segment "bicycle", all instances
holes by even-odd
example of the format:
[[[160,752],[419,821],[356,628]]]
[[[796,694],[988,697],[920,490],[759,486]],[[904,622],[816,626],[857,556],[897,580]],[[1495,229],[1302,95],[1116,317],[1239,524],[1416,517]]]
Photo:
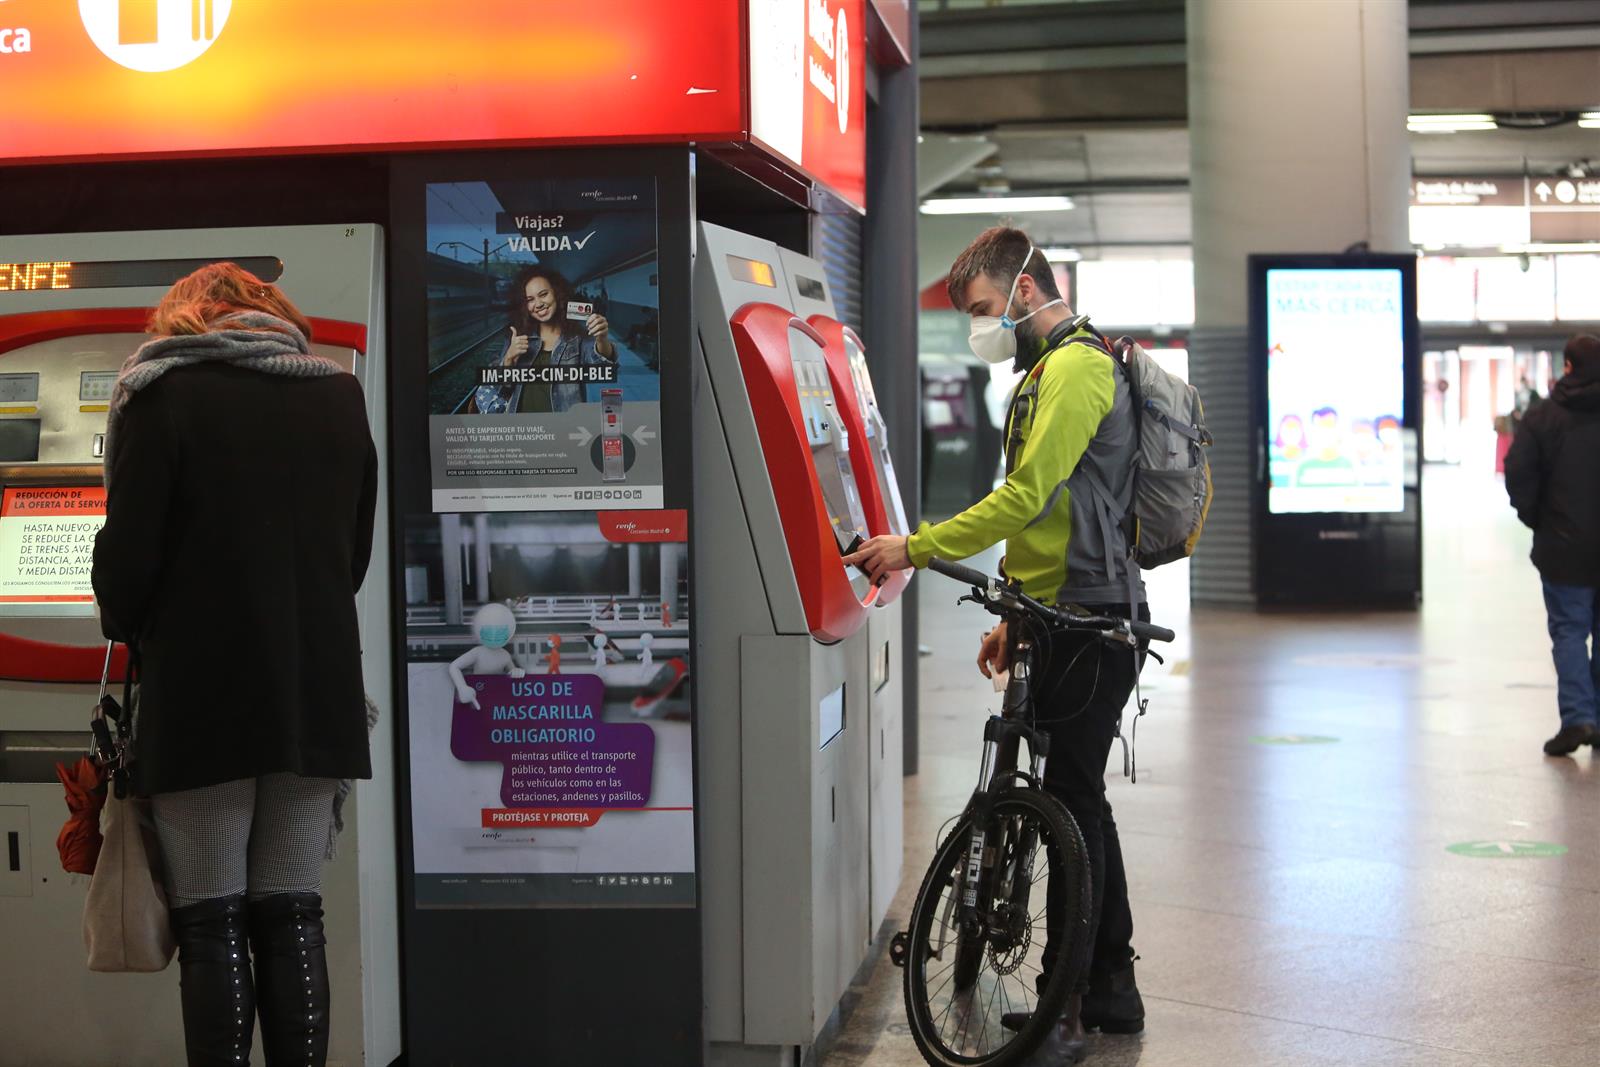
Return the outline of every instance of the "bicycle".
[[[1048,606],[1025,595],[1017,583],[1005,583],[959,564],[933,558],[928,568],[972,587],[958,602],[975,602],[1008,623],[1011,646],[1010,672],[1000,713],[986,721],[979,786],[936,852],[914,903],[908,931],[897,934],[890,948],[894,961],[904,968],[904,995],[913,1037],[925,1060],[935,1067],[1013,1067],[1044,1042],[1089,962],[1092,899],[1089,868],[1079,827],[1061,803],[1041,788],[1050,735],[1035,728],[1030,684],[1039,637],[1056,630],[1085,631],[1137,650],[1144,641],[1173,641],[1173,631],[1136,620],[1071,612]],[[1042,986],[1049,911],[1059,909],[1060,944]],[[1022,742],[1030,753],[1026,770],[1018,768]],[[1045,858],[1043,873],[1034,874],[1041,850]]]

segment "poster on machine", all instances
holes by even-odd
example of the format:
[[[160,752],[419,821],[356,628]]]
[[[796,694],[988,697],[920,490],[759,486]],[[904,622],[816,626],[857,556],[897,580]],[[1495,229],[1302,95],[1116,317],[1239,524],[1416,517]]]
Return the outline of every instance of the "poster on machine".
[[[653,177],[614,177],[592,180],[557,178],[430,183],[426,190],[428,388],[432,505],[434,512],[629,509],[663,508],[657,202]]]
[[[1270,467],[1269,509],[1273,514],[1402,512],[1404,508],[1405,440],[1402,418],[1405,378],[1405,340],[1401,272],[1397,269],[1268,269],[1267,273],[1268,416]]]
[[[415,896],[418,907],[693,907],[696,899],[690,687],[687,516],[680,510],[441,514],[407,523],[404,565]]]
[[[91,576],[95,536],[106,520],[106,493],[102,486],[29,486],[6,488],[0,496],[0,614],[92,614],[93,607]]]

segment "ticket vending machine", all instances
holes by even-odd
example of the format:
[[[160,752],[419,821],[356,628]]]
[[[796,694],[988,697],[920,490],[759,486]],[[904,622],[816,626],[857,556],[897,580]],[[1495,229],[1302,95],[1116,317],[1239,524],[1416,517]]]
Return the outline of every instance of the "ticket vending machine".
[[[110,1049],[126,1067],[169,1067],[184,1060],[176,964],[157,975],[93,975],[85,968],[80,923],[88,879],[62,873],[54,841],[67,813],[53,767],[83,754],[104,652],[87,582],[93,530],[104,520],[101,457],[110,390],[120,366],[141,342],[150,310],[174,281],[206,263],[229,259],[278,284],[313,321],[313,349],[347,367],[363,384],[381,465],[387,454],[383,325],[383,232],[375,225],[130,232],[0,237],[0,487],[5,503],[0,525],[0,702],[0,924],[7,941],[0,959],[0,1061],[46,1067],[104,1063]],[[342,1064],[390,1064],[400,1053],[399,978],[392,742],[387,720],[372,735],[373,780],[358,783],[346,809],[339,857],[324,872],[334,1010],[329,1059]],[[372,561],[358,601],[367,689],[386,720],[392,710],[386,474],[381,474]],[[225,618],[227,593],[218,589],[218,614]]]
[[[878,588],[841,560],[856,539],[889,532],[876,465],[852,425],[861,422],[854,382],[830,368],[827,337],[797,312],[784,258],[774,243],[708,224],[699,227],[695,285],[699,345],[694,380],[696,471],[694,516],[701,675],[700,784],[707,1040],[711,1064],[790,1064],[825,1026],[866,954],[899,876],[899,634],[897,607],[880,607],[904,582]],[[798,259],[808,278],[822,277],[815,262]]]
[[[852,462],[856,470],[872,534],[911,534],[888,442],[888,429],[877,400],[861,337],[837,319],[828,281],[820,263],[789,249],[778,249],[794,310],[822,337],[832,390],[849,437]],[[867,622],[867,640],[855,646],[869,658],[852,673],[866,680],[869,706],[868,739],[870,754],[869,813],[871,922],[874,931],[883,921],[900,882],[903,854],[903,751],[893,750],[902,735],[902,666],[896,655],[905,647],[894,635],[901,633],[901,607],[897,599],[910,580],[910,570],[894,574],[884,583]]]

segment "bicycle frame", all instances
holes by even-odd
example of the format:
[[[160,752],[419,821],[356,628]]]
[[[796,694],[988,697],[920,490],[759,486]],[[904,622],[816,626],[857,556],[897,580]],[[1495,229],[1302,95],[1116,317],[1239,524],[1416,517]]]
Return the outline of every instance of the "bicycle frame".
[[[988,941],[991,936],[1005,936],[1008,931],[985,925],[984,916],[993,916],[992,904],[998,888],[1002,899],[1027,907],[1027,892],[1032,883],[1032,864],[1036,842],[1027,838],[1037,832],[1029,827],[1013,854],[1021,859],[1022,869],[1004,872],[1003,885],[996,886],[997,868],[1003,857],[1003,828],[993,825],[992,815],[994,796],[1014,782],[1040,788],[1050,739],[1030,725],[1032,702],[1031,675],[1035,651],[1032,639],[1022,631],[1013,641],[1010,660],[1010,673],[1000,715],[990,717],[985,726],[980,783],[968,804],[973,826],[960,896],[959,927],[964,935]],[[1029,747],[1029,770],[1017,769],[1023,741]],[[1019,883],[1023,887],[1020,901],[1011,895]]]

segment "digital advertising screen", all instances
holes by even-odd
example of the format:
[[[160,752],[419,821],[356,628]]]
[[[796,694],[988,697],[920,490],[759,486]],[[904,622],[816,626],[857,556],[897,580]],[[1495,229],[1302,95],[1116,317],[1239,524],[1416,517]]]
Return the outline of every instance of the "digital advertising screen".
[[[1273,514],[1334,513],[1392,513],[1404,511],[1405,459],[1404,409],[1406,344],[1403,273],[1396,268],[1338,267],[1334,268],[1271,268],[1266,271],[1267,427],[1269,466],[1268,511]]]

